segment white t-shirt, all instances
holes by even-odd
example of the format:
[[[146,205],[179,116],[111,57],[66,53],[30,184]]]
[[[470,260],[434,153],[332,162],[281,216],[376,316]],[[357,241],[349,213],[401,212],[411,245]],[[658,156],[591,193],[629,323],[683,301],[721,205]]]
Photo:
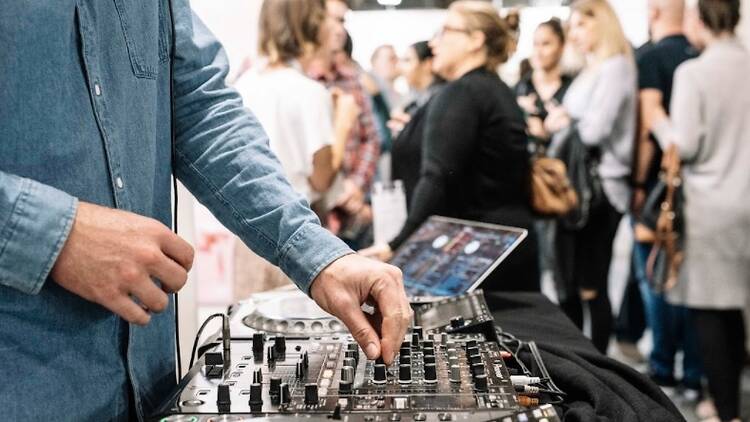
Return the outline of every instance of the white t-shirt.
[[[334,137],[333,126],[333,106],[331,96],[323,85],[307,77],[295,68],[265,69],[247,72],[236,82],[235,87],[241,95],[245,104],[256,116],[269,137],[271,150],[276,154],[282,165],[286,176],[295,190],[305,196],[311,203],[317,201],[321,195],[313,190],[308,181],[313,171],[313,155],[322,148],[332,143]]]

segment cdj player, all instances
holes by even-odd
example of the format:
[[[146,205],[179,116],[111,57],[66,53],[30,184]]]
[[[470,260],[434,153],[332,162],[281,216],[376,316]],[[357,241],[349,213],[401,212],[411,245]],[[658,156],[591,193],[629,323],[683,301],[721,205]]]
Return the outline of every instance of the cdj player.
[[[504,359],[509,358],[494,336],[494,325],[480,289],[457,297],[415,307],[415,324],[403,341],[397,358],[390,366],[379,360],[369,360],[340,322],[324,313],[305,297],[307,309],[293,306],[296,317],[284,319],[276,300],[287,303],[296,293],[262,295],[233,308],[231,319],[231,342],[222,342],[217,336],[201,349],[206,351],[152,418],[159,421],[249,421],[290,419],[364,421],[527,421],[560,421],[551,405],[536,406],[535,399],[518,395]]]

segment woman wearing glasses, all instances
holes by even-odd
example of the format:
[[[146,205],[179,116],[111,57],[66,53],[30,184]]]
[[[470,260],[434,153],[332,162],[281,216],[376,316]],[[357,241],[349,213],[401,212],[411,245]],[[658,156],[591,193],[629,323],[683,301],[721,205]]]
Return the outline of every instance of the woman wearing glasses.
[[[377,245],[362,252],[383,259],[388,259],[392,252],[431,215],[441,215],[531,229],[532,221],[528,190],[530,169],[525,121],[512,90],[499,79],[496,69],[507,59],[508,46],[511,39],[504,22],[490,3],[478,1],[459,1],[451,4],[442,30],[431,43],[434,55],[433,70],[449,82],[429,104],[426,117],[420,177],[410,201],[411,205],[406,223],[398,236],[387,245]],[[484,290],[539,290],[539,272],[537,260],[537,243],[534,233],[530,232],[529,237],[483,284]]]

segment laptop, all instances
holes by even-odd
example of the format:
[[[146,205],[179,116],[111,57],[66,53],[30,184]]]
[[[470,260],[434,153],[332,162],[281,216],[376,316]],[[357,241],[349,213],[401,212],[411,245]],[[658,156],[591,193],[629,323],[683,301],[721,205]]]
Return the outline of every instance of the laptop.
[[[396,250],[390,262],[402,270],[405,290],[412,303],[428,302],[473,291],[494,271],[526,237],[529,233],[524,229],[437,216],[431,217]]]

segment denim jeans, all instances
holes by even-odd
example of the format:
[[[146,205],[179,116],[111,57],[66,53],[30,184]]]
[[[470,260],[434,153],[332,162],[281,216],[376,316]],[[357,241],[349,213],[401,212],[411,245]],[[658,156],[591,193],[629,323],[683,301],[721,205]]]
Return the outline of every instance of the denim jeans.
[[[638,280],[646,312],[647,322],[652,331],[653,341],[653,348],[649,358],[650,370],[654,376],[662,378],[669,378],[674,376],[675,353],[680,350],[684,352],[683,363],[683,384],[690,388],[699,388],[702,374],[701,362],[694,330],[692,326],[689,311],[686,307],[673,305],[667,302],[664,295],[653,290],[649,284],[646,272],[646,264],[652,245],[639,242],[635,242],[633,248],[633,270]]]

